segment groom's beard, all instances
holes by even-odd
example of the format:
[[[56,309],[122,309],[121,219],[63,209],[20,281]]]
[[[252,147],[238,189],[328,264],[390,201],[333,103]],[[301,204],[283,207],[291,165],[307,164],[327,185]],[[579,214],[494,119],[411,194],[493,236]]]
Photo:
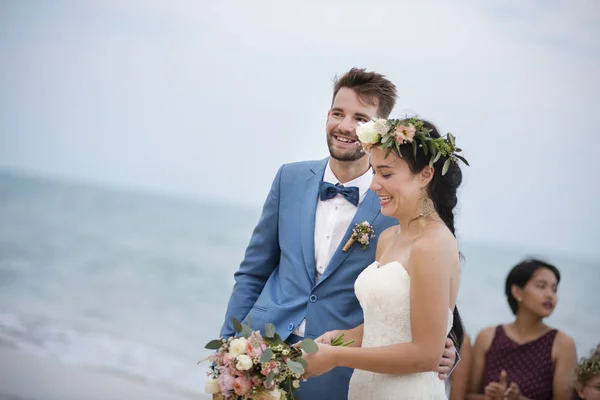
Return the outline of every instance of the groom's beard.
[[[336,148],[336,139],[331,135],[336,133],[332,131],[332,134],[327,134],[327,142],[329,150],[331,157],[337,160],[342,161],[349,162],[358,160],[367,154],[362,151],[362,146],[356,145],[356,149],[344,149]]]

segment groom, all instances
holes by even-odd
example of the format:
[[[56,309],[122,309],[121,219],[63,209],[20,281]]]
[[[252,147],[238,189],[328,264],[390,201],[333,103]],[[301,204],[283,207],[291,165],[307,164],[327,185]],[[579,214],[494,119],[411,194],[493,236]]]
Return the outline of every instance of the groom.
[[[372,177],[368,156],[360,149],[355,131],[359,123],[367,122],[374,117],[387,118],[395,105],[397,88],[381,74],[354,68],[335,81],[332,104],[327,116],[326,133],[330,156],[323,160],[301,162],[283,165],[277,173],[240,267],[235,274],[235,285],[229,302],[221,335],[225,337],[234,335],[232,316],[241,321],[251,317],[253,328],[262,328],[268,322],[273,323],[279,335],[292,344],[305,337],[315,338],[328,331],[353,328],[363,323],[363,313],[354,291],[354,283],[361,271],[374,261],[378,235],[387,228],[398,223],[394,219],[381,215],[379,200],[375,193],[369,190]],[[297,397],[304,400],[346,400],[352,369],[336,368],[330,372],[302,383]],[[356,242],[346,251],[342,251],[355,225],[364,221],[368,221],[376,232],[365,250]],[[455,360],[454,348],[445,350],[439,371],[445,373]]]

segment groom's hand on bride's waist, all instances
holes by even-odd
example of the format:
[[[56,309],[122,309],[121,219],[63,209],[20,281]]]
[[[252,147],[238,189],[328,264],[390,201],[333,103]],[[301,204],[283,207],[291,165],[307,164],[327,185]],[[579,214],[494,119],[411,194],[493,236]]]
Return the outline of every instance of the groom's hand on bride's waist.
[[[446,338],[445,348],[437,370],[439,378],[442,380],[446,380],[454,368],[456,361],[457,357],[457,353],[453,343],[450,338]]]

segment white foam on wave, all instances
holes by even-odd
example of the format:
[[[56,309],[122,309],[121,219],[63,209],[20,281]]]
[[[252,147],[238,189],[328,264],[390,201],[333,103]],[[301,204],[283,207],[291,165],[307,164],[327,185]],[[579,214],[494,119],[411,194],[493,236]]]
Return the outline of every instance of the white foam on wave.
[[[207,364],[198,365],[193,360],[189,360],[148,345],[93,332],[83,332],[69,328],[55,326],[44,321],[27,318],[9,313],[0,312],[0,339],[28,353],[44,357],[57,359],[66,364],[105,368],[117,372],[123,373],[188,391],[197,392],[203,391],[203,383],[206,377]]]

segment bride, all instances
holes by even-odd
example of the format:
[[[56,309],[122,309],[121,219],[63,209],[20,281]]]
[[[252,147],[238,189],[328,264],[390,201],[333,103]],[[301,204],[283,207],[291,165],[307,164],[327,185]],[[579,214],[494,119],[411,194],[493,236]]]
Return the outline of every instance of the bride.
[[[354,369],[349,388],[349,400],[386,399],[446,399],[444,382],[438,379],[435,370],[442,355],[446,337],[450,333],[459,349],[463,334],[461,321],[455,306],[459,285],[460,266],[459,253],[454,233],[454,219],[453,210],[457,202],[456,191],[463,177],[457,162],[462,159],[450,133],[442,138],[431,123],[415,118],[400,120],[376,119],[358,128],[357,133],[364,149],[369,152],[374,175],[370,188],[379,195],[382,214],[395,217],[402,228],[392,227],[380,233],[376,253],[376,260],[359,275],[355,283],[355,291],[364,313],[364,324],[350,330],[328,332],[318,338],[319,352],[305,356],[308,364],[305,376],[318,376],[336,367],[348,367]],[[355,340],[349,347],[330,346],[331,340],[343,333],[345,341]]]

